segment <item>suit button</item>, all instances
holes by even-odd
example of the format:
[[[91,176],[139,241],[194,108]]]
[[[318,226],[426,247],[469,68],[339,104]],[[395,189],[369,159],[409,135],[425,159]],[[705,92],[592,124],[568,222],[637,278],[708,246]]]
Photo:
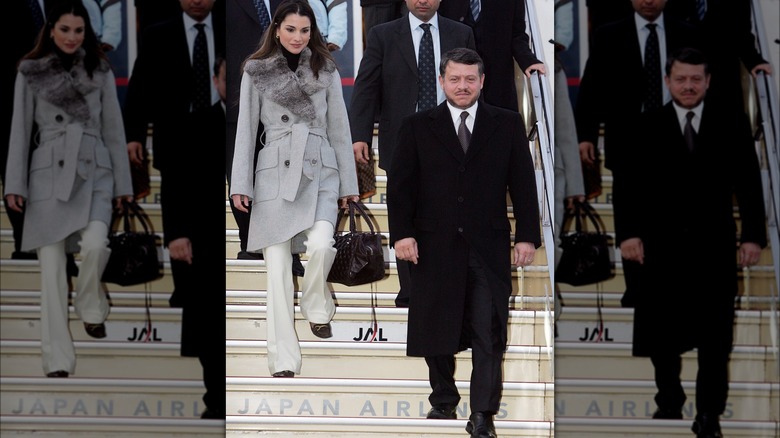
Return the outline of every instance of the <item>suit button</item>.
[[[458,169],[458,171],[462,173],[463,172],[465,172],[465,168],[464,166],[460,166]]]
[[[59,166],[62,167],[64,166],[64,160],[59,160],[58,163]]]
[[[64,118],[63,117],[62,115],[58,114],[55,118],[56,122],[62,122]]]
[[[458,202],[461,203],[465,200],[464,199],[462,196],[459,196],[457,199]]]
[[[290,166],[290,162],[289,160],[285,160],[284,163],[285,167],[289,167]]]
[[[289,121],[289,119],[288,115],[285,114],[281,116],[281,121],[285,123]]]
[[[459,233],[462,233],[463,232],[463,228],[462,227],[458,227],[458,229],[457,229]]]
[[[91,164],[91,160],[89,159],[87,159],[86,162],[87,164]]]
[[[312,167],[313,166],[315,166],[317,164],[317,160],[315,159],[311,160]]]

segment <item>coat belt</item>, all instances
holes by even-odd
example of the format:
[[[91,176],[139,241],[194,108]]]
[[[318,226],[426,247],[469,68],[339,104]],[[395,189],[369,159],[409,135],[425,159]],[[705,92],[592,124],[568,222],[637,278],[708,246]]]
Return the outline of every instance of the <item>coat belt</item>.
[[[56,198],[65,202],[69,200],[77,171],[77,166],[80,146],[84,135],[99,137],[100,133],[97,129],[87,129],[78,123],[71,123],[59,128],[48,128],[42,129],[40,133],[41,143],[65,135],[64,145],[65,149],[61,177],[56,180],[56,185],[54,189]],[[88,175],[80,175],[85,178]]]
[[[290,167],[288,173],[281,182],[281,186],[280,190],[282,198],[291,202],[295,200],[300,183],[300,178],[302,174],[313,181],[314,176],[310,168],[303,169],[303,159],[309,135],[313,135],[325,138],[327,133],[326,128],[322,127],[311,127],[304,123],[298,123],[284,129],[271,129],[266,132],[266,142],[270,144],[272,141],[280,139],[290,134]]]

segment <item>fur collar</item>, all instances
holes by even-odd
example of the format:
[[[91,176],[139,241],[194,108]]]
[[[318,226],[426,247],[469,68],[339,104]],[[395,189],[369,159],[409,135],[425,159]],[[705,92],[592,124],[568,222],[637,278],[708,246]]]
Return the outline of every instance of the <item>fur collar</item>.
[[[323,89],[327,88],[333,79],[335,64],[331,61],[327,61],[324,67],[319,73],[319,78],[315,78],[310,66],[311,50],[307,47],[301,53],[297,70],[293,72],[289,69],[286,58],[279,52],[267,58],[250,60],[246,62],[245,71],[252,77],[254,86],[263,94],[268,94],[271,100],[288,109],[295,114],[305,119],[312,120],[316,117],[316,110],[310,96]]]
[[[83,62],[85,53],[83,49],[79,49],[75,55],[75,59],[71,71],[66,71],[59,56],[54,52],[37,59],[30,59],[22,61],[19,66],[19,70],[26,78],[29,86],[40,98],[62,109],[77,120],[84,122],[90,120],[90,111],[85,96],[100,87],[105,79],[104,73],[110,69],[108,63],[102,60],[93,73],[92,79],[88,75]]]

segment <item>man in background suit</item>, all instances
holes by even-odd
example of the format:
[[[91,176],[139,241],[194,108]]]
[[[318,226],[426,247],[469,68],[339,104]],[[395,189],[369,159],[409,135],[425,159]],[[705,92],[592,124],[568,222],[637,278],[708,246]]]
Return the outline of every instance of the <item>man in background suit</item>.
[[[431,24],[435,60],[439,60],[441,54],[458,47],[475,48],[473,33],[469,27],[438,15],[437,11],[441,0],[406,0],[409,15],[373,27],[369,33],[368,40],[355,81],[349,115],[355,158],[358,163],[368,163],[375,119],[379,119],[379,167],[387,171],[390,167],[402,118],[417,111],[419,83],[417,56],[423,32],[419,24]],[[400,291],[396,299],[396,306],[407,307],[409,298],[409,264],[398,260],[397,264],[400,286]],[[437,87],[437,104],[444,100],[443,89]],[[380,112],[376,118],[376,110]]]
[[[483,62],[474,50],[459,48],[442,55],[439,80],[448,100],[429,110],[404,118],[388,176],[388,210],[390,225],[390,243],[395,249],[396,257],[413,263],[407,339],[407,355],[426,358],[432,391],[429,400],[432,406],[427,417],[435,419],[455,419],[460,396],[454,380],[455,353],[472,348],[472,369],[470,385],[470,415],[466,430],[473,437],[496,437],[493,416],[499,411],[502,383],[502,359],[506,348],[509,299],[512,290],[510,264],[529,266],[541,241],[534,167],[521,115],[517,112],[493,106],[478,100],[484,79]],[[511,197],[516,224],[514,237],[507,214],[507,191]],[[514,244],[511,260],[507,251],[509,242]]]
[[[202,205],[204,194],[213,192],[221,186],[222,180],[209,157],[220,156],[225,140],[225,121],[226,73],[224,56],[216,55],[213,80],[221,100],[208,108],[189,113],[180,141],[167,146],[176,157],[176,165],[167,169],[161,197],[163,216],[164,242],[169,249],[174,287],[170,305],[182,308],[181,356],[198,357],[203,369],[203,380],[206,391],[203,397],[206,408],[201,418],[225,419],[225,306],[224,287],[206,287],[209,283],[224,284],[224,258],[213,254],[213,249],[224,245],[224,234],[204,224],[224,220],[224,209],[196,209]]]
[[[476,49],[485,63],[485,83],[482,96],[486,103],[517,111],[518,107],[514,62],[515,60],[527,78],[534,71],[545,74],[545,66],[531,51],[525,24],[525,0],[444,0],[439,9],[439,15],[469,25],[474,33]],[[476,8],[479,12],[475,20],[473,12]],[[479,4],[472,8],[473,3]]]
[[[224,53],[225,43],[225,23],[223,14],[212,14],[212,10],[219,11],[214,5],[224,0],[180,0],[183,13],[165,21],[149,26],[142,37],[142,42],[129,81],[124,109],[125,125],[131,162],[141,165],[149,122],[152,124],[153,165],[163,178],[168,167],[175,164],[176,156],[166,152],[167,146],[181,141],[184,119],[191,112],[194,98],[194,73],[191,62],[194,38],[197,33],[193,25],[197,23],[204,23],[208,42],[209,65],[213,65],[215,53]],[[219,100],[216,88],[211,85],[212,104]]]
[[[623,155],[625,171],[615,175],[613,183],[616,238],[626,263],[642,264],[647,280],[634,286],[635,304],[632,352],[634,356],[650,357],[655,370],[657,411],[652,418],[683,419],[682,410],[686,397],[680,379],[682,353],[697,348],[698,371],[696,381],[696,418],[692,429],[699,438],[722,438],[719,422],[727,403],[729,358],[733,342],[735,299],[738,289],[737,267],[748,267],[758,262],[762,248],[767,245],[765,212],[760,169],[747,117],[741,109],[714,104],[704,99],[710,79],[705,57],[699,50],[685,48],[671,55],[667,62],[665,82],[674,99],[662,108],[644,113],[640,119],[636,146]],[[685,274],[671,281],[667,274],[677,251],[686,250]],[[666,197],[662,208],[648,206],[660,194],[674,194]],[[740,226],[738,235],[734,207],[735,198],[739,209]]]
[[[641,113],[646,109],[644,101],[649,89],[645,77],[644,62],[645,48],[650,32],[647,24],[655,25],[659,43],[659,63],[656,71],[661,98],[656,104],[661,105],[670,99],[661,82],[663,65],[668,53],[685,46],[699,47],[695,29],[690,25],[663,14],[666,0],[630,0],[635,11],[631,16],[602,26],[594,32],[591,49],[582,77],[574,110],[580,153],[584,172],[600,172],[597,147],[601,127],[603,123],[604,164],[614,177],[621,171],[621,155],[630,150],[640,135],[635,129],[635,124]],[[624,263],[626,289],[621,304],[626,307],[632,307],[632,292],[634,285],[643,283],[641,266]]]

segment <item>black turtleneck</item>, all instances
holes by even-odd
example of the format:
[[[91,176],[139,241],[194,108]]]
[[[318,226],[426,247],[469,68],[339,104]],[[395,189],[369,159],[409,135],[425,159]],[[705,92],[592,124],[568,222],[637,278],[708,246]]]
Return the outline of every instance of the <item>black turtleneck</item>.
[[[54,51],[60,60],[63,67],[66,71],[70,71],[75,62],[75,54],[67,54],[60,50],[59,48],[55,47]]]
[[[290,52],[281,45],[280,44],[281,52],[286,59],[289,67],[294,73],[296,71],[298,66],[300,57],[300,53],[294,54]]]

